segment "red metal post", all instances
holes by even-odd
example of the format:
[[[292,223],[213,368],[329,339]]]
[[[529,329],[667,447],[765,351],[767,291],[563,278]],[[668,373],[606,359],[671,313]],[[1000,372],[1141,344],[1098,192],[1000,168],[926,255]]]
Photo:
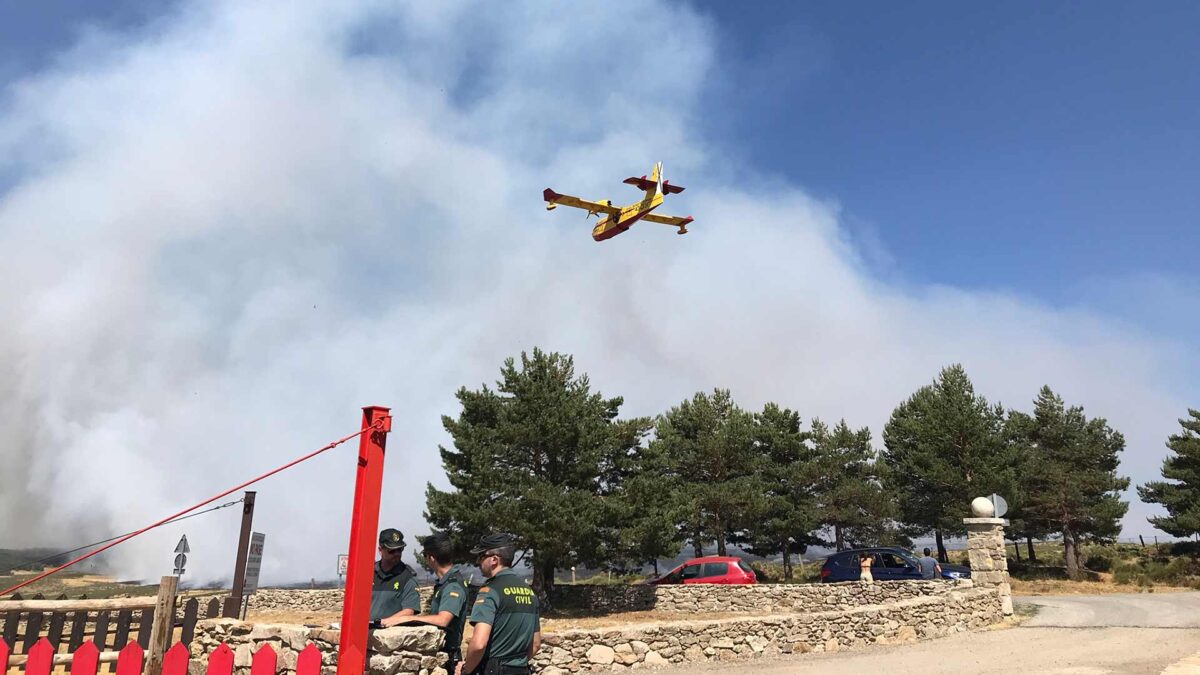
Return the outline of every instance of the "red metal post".
[[[376,543],[386,437],[391,427],[390,409],[376,406],[363,407],[363,429],[378,424],[380,428],[361,434],[350,535],[346,581],[336,675],[363,675],[366,663],[369,611],[373,581],[374,550]]]

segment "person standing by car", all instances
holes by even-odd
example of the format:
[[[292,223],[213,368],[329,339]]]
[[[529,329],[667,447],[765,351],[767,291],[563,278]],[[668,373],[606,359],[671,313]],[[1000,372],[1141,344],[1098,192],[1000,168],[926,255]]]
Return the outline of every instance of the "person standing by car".
[[[923,549],[923,556],[918,559],[921,573],[923,579],[940,579],[942,575],[942,570],[940,565],[936,559],[931,556],[931,549],[927,547]]]
[[[870,553],[863,553],[860,557],[859,563],[860,565],[860,581],[867,583],[873,583],[873,576],[871,570],[871,568],[874,562],[874,556]]]

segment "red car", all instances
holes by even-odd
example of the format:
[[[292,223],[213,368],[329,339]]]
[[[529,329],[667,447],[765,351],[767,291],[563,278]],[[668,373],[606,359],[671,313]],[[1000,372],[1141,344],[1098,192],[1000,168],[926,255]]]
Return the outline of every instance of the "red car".
[[[676,568],[661,578],[650,581],[651,584],[757,584],[756,576],[749,565],[735,557],[723,556],[707,556],[693,559]]]

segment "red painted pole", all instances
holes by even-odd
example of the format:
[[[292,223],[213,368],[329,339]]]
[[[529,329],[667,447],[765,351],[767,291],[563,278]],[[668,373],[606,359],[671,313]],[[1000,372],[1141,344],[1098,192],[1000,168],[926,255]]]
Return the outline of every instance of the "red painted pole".
[[[361,434],[348,555],[347,571],[337,665],[337,675],[362,675],[366,667],[367,639],[374,563],[386,437],[391,428],[390,409],[376,406],[363,407],[363,428],[369,427],[381,422],[379,429]]]

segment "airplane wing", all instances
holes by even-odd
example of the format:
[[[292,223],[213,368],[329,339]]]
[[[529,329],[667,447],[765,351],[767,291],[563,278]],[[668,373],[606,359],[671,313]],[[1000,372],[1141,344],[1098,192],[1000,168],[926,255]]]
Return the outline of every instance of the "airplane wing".
[[[691,223],[694,219],[690,216],[683,217],[659,215],[653,213],[649,213],[642,216],[642,220],[674,226],[684,226]]]
[[[586,210],[590,213],[604,213],[610,215],[617,215],[621,211],[620,207],[613,206],[609,203],[591,201],[568,195],[558,194],[548,187],[544,192],[544,200],[550,204],[557,204]]]
[[[683,217],[659,215],[652,213],[644,214],[641,219],[646,221],[673,226],[680,228],[678,234],[683,234],[687,233],[687,225],[693,222],[694,219],[690,216]]]

